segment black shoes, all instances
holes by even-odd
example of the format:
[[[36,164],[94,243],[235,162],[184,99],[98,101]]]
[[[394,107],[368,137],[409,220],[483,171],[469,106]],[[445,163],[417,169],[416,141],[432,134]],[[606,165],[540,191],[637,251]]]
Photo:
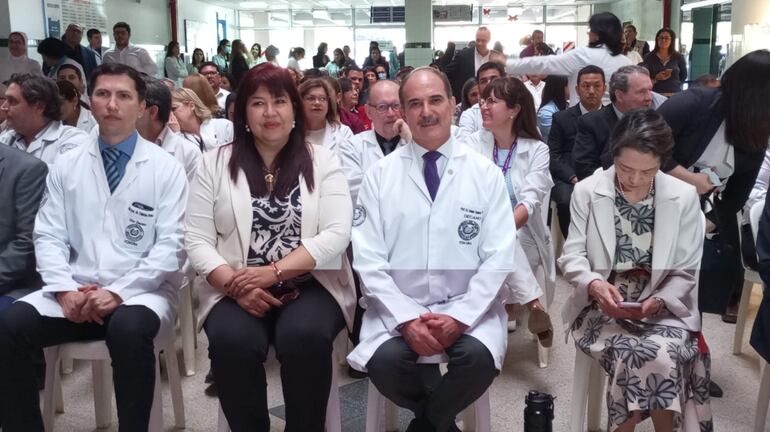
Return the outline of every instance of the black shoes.
[[[710,381],[709,386],[709,392],[711,397],[716,398],[721,398],[723,395],[723,391],[720,386],[713,381]]]

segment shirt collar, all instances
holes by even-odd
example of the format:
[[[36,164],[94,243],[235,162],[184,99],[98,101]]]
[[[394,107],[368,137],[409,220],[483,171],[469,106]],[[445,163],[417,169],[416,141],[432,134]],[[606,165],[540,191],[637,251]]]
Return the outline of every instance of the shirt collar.
[[[620,112],[614,103],[611,103],[612,107],[615,112],[616,115],[619,121],[621,119],[624,117],[624,113]]]
[[[16,136],[15,141],[20,141],[28,146],[29,145],[43,138],[54,126],[54,125],[58,123],[57,121],[51,121],[36,134],[33,139],[31,143],[26,143],[26,142],[22,134],[16,132]]]
[[[383,137],[375,131],[373,130],[374,131],[377,142],[382,146],[386,143],[397,143],[401,140],[399,135],[394,136],[393,138],[389,140]]]
[[[168,126],[166,126],[160,133],[156,139],[155,144],[162,146],[164,141],[170,130]]]
[[[581,110],[581,115],[584,115],[590,112],[591,111],[584,107],[584,106],[581,101],[581,103],[577,104],[579,105],[580,112]]]
[[[130,158],[132,157],[138,138],[138,134],[135,130],[130,136],[113,147]],[[106,143],[99,136],[98,140],[100,152],[107,148],[111,146]]]
[[[437,150],[443,157],[450,158],[452,154],[453,146],[453,140],[451,134],[449,140],[440,146]],[[428,153],[428,150],[415,142],[413,146],[416,157],[418,157],[421,161],[424,154]]]

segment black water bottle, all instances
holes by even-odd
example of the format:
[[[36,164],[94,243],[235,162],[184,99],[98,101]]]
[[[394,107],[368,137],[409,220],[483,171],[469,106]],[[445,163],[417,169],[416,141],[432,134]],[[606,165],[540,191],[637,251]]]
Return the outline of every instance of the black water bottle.
[[[553,405],[554,397],[549,394],[535,391],[530,391],[525,399],[524,422],[524,432],[552,432],[552,421],[554,417]]]

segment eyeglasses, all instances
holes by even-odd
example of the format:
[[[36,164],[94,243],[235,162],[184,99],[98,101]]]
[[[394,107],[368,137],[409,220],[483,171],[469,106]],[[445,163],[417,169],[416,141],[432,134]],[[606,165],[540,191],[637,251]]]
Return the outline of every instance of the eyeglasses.
[[[304,96],[303,100],[308,103],[319,103],[323,104],[328,102],[328,98],[323,96],[319,97],[313,96]]]
[[[401,103],[393,103],[391,104],[381,103],[376,105],[370,104],[366,104],[372,107],[379,113],[386,113],[390,108],[394,111],[398,111],[401,107]]]
[[[479,102],[480,107],[483,107],[487,105],[492,106],[501,101],[493,97],[489,97],[485,99],[481,99]]]
[[[206,76],[214,76],[219,75],[219,72],[214,71],[211,71],[207,72],[201,72],[201,75]]]

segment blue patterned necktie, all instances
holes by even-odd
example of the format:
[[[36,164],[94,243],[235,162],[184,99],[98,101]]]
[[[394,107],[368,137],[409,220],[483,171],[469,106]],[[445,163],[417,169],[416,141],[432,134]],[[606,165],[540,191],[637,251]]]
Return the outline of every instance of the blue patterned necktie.
[[[110,188],[111,194],[116,189],[121,179],[121,174],[119,168],[120,151],[116,148],[108,147],[101,151],[102,153],[106,177]]]
[[[424,168],[423,172],[425,181],[432,200],[435,200],[436,194],[440,183],[440,179],[436,162],[441,156],[441,153],[434,151],[430,151],[422,156],[424,160]]]

